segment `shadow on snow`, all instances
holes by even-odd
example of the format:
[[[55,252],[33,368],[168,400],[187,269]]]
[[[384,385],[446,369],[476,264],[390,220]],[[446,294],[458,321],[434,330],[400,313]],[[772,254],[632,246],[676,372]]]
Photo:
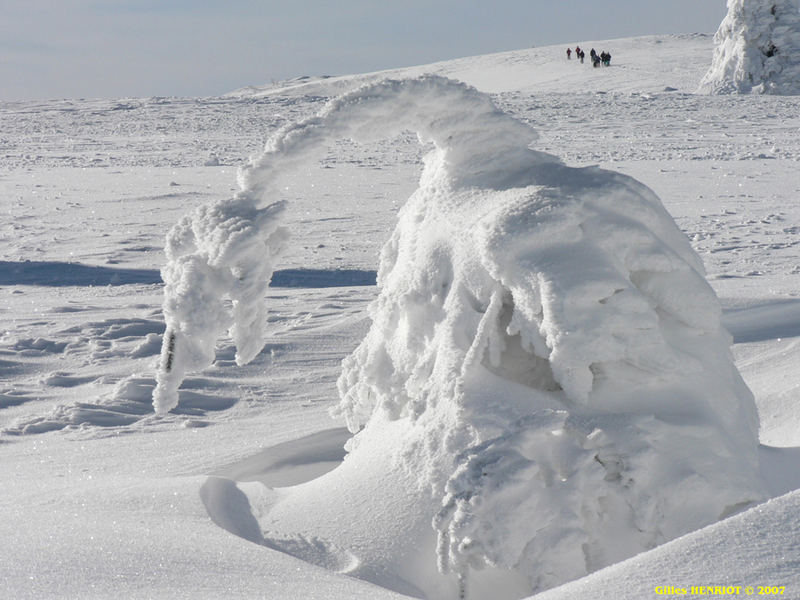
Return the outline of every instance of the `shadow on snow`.
[[[162,281],[159,270],[134,269],[86,265],[78,263],[34,261],[13,262],[7,261],[0,261],[0,285],[21,285],[54,287],[77,286],[95,286],[141,284],[160,284]]]
[[[19,285],[53,287],[78,286],[98,286],[140,284],[163,284],[159,269],[136,269],[86,265],[78,263],[35,261],[24,261],[20,262],[0,261],[0,285]],[[371,286],[376,285],[377,273],[373,270],[347,269],[296,269],[275,270],[270,287],[288,288],[313,288]]]

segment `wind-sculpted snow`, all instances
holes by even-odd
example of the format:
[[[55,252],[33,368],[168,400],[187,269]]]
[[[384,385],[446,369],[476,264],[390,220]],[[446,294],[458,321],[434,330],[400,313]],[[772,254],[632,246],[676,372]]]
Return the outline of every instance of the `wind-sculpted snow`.
[[[306,553],[298,541],[292,553],[324,564],[330,548],[342,548],[351,574],[431,597],[498,598],[520,597],[565,582],[732,514],[764,497],[756,452],[758,424],[753,398],[731,361],[730,336],[720,325],[720,307],[699,259],[654,193],[633,179],[596,168],[570,168],[552,156],[527,148],[536,135],[528,126],[497,110],[487,97],[461,84],[437,76],[369,85],[331,102],[320,115],[283,129],[240,176],[241,191],[234,200],[204,209],[172,231],[168,248],[165,359],[172,357],[172,371],[159,374],[156,408],[167,411],[184,371],[209,364],[215,338],[233,324],[240,363],[253,357],[264,343],[259,329],[265,288],[284,237],[275,180],[281,170],[305,166],[333,140],[349,136],[364,141],[410,129],[432,145],[418,188],[400,212],[396,229],[382,250],[378,275],[379,296],[369,309],[373,324],[358,348],[343,363],[337,411],[353,433],[343,465],[315,480],[284,491],[278,502],[259,508],[265,544],[278,534],[311,540]]]
[[[728,0],[728,12],[715,36],[715,50],[712,65],[700,84],[700,91],[715,94],[744,93],[757,93],[795,95],[800,94],[800,11],[796,0]]]

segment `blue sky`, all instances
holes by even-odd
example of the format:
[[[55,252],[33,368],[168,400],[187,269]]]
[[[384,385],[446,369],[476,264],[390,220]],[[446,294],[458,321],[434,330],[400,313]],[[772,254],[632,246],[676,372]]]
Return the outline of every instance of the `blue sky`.
[[[371,0],[0,0],[0,100],[142,96],[193,96],[221,94],[243,86],[302,75],[347,74],[428,63],[446,59],[536,46],[657,33],[713,33],[726,13],[726,0],[591,0],[404,0],[397,2]]]

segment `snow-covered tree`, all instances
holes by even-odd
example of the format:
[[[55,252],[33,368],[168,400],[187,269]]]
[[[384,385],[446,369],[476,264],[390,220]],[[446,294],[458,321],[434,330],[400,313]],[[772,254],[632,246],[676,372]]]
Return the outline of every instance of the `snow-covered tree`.
[[[368,312],[373,322],[359,346],[343,361],[336,412],[353,432],[346,460],[329,474],[292,489],[268,509],[270,524],[315,531],[313,557],[326,566],[344,556],[349,572],[371,580],[377,571],[358,560],[367,554],[404,589],[428,598],[517,599],[581,576],[740,511],[764,497],[758,469],[758,418],[753,397],[734,365],[717,298],[706,281],[701,260],[654,193],[635,179],[594,167],[572,168],[556,157],[528,148],[537,132],[497,108],[488,96],[459,82],[430,75],[368,85],[332,101],[316,116],[282,128],[240,176],[241,189],[234,198],[201,209],[179,223],[168,236],[164,313],[168,327],[154,404],[162,414],[173,407],[182,375],[211,363],[215,339],[229,328],[241,363],[254,358],[264,344],[265,291],[284,241],[280,173],[315,160],[334,139],[369,141],[411,130],[431,146],[418,187],[398,214],[397,226],[381,252],[377,295]],[[345,512],[326,515],[334,496]]]
[[[737,93],[790,94],[800,94],[800,12],[796,0],[728,0],[728,12],[715,36],[716,49],[711,67],[700,83],[700,92],[716,94]]]

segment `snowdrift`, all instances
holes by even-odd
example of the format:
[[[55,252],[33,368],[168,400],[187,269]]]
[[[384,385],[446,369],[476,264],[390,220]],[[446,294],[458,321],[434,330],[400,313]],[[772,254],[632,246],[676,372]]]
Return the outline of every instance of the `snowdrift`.
[[[536,132],[497,109],[488,97],[465,85],[436,76],[368,85],[333,101],[318,116],[284,128],[240,176],[241,192],[234,198],[203,209],[181,222],[169,236],[165,308],[168,327],[154,402],[159,413],[173,408],[182,375],[213,360],[213,340],[229,327],[244,363],[263,346],[264,290],[287,234],[281,224],[281,199],[274,183],[281,170],[305,167],[336,138],[368,140],[412,129],[430,149],[418,188],[400,212],[397,227],[380,254],[379,296],[370,308],[372,328],[343,366],[337,412],[353,433],[343,465],[310,482],[272,492],[254,483],[242,488],[250,501],[229,510],[253,510],[265,543],[313,562],[410,594],[441,598],[517,598],[566,582],[737,512],[766,497],[758,474],[757,417],[753,399],[731,360],[729,335],[720,325],[720,307],[699,259],[654,193],[633,179],[598,168],[569,168],[556,157],[529,149]]]
[[[796,0],[728,0],[728,12],[715,36],[715,50],[712,65],[700,83],[700,92],[715,94],[746,93],[780,94],[791,95],[800,94],[800,12]]]

